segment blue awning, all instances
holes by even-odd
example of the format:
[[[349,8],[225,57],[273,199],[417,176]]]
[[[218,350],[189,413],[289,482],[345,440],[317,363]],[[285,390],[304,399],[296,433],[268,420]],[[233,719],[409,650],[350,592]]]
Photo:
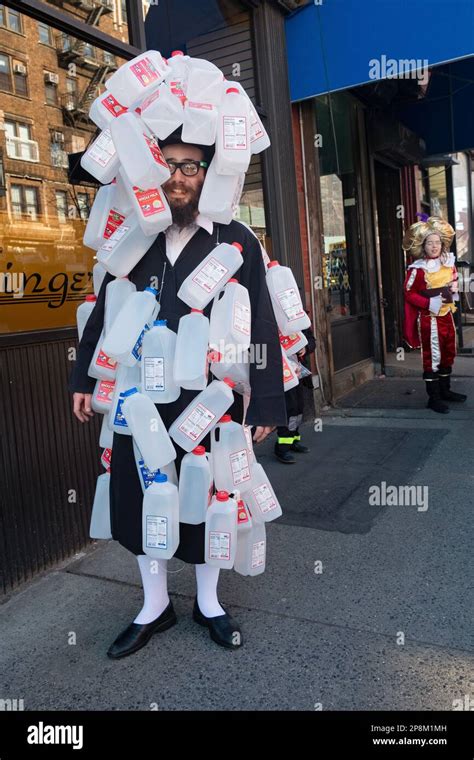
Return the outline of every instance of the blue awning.
[[[308,5],[286,18],[286,31],[291,100],[295,102],[333,91],[345,89],[371,82],[388,72],[393,74],[391,61],[397,61],[399,73],[411,71],[425,65],[434,66],[474,55],[474,0],[321,0],[320,4]]]

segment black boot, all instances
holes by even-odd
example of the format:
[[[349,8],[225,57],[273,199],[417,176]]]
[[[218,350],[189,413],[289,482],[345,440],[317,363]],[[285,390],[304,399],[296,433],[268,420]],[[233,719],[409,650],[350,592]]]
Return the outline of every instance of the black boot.
[[[291,464],[296,462],[295,456],[290,452],[290,446],[284,445],[275,444],[274,454],[279,461],[286,464]]]
[[[435,379],[426,381],[426,387],[429,398],[427,405],[427,407],[438,413],[448,413],[449,409],[447,405],[441,400],[439,379]]]
[[[295,440],[291,446],[291,451],[293,451],[297,453],[307,453],[311,450],[310,449],[299,441],[300,440]]]
[[[439,377],[440,391],[440,398],[446,401],[457,402],[465,402],[468,397],[464,394],[455,392],[450,389],[450,383],[451,379],[450,375],[441,375],[440,373]]]

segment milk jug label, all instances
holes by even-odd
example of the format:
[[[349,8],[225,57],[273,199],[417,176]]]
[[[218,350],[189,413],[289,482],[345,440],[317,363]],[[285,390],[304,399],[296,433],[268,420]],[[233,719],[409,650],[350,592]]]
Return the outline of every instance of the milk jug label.
[[[168,520],[165,516],[146,515],[146,544],[147,548],[154,548],[166,550],[168,547]]]
[[[207,427],[209,427],[215,418],[216,415],[214,414],[202,404],[198,403],[192,411],[184,420],[179,427],[180,431],[189,438],[194,441],[200,437]]]
[[[97,366],[112,370],[116,368],[117,362],[112,360],[109,356],[104,353],[101,348],[98,354],[95,364]]]
[[[156,163],[160,164],[166,168],[169,167],[159,147],[155,141],[144,134],[144,137],[152,155]]]
[[[121,105],[113,96],[109,94],[100,101],[103,107],[105,107],[115,118],[124,113],[128,110],[126,106]]]
[[[213,110],[214,106],[211,104],[199,102],[194,102],[188,101],[187,104],[188,107],[191,108],[203,110]]]
[[[141,213],[145,218],[164,211],[165,207],[162,197],[158,188],[143,190],[133,185],[133,190],[140,207]]]
[[[301,300],[299,294],[294,288],[289,288],[276,294],[281,306],[285,313],[288,320],[294,320],[304,315]]]
[[[95,143],[88,152],[88,156],[102,167],[106,167],[110,161],[115,156],[116,152],[109,130],[104,130]]]
[[[247,510],[244,505],[242,505],[238,507],[238,524],[239,526],[244,525],[249,523],[249,516]]]
[[[105,448],[101,457],[101,461],[103,465],[108,470],[111,466],[112,453],[112,449],[110,448]]]
[[[294,374],[291,369],[291,368],[285,358],[282,357],[283,365],[283,377],[284,383],[288,383],[289,382],[294,378]]]
[[[225,150],[247,150],[247,118],[244,116],[223,116],[223,135],[224,139],[223,144]]]
[[[246,449],[230,454],[230,461],[234,486],[236,486],[244,482],[247,482],[250,478],[250,469],[248,459],[248,454]]]
[[[142,86],[146,86],[157,79],[159,75],[152,62],[147,56],[141,60],[130,66],[130,70],[136,77]]]
[[[241,303],[237,301],[234,305],[233,316],[233,327],[238,331],[246,335],[250,335],[250,309],[246,305]]]
[[[252,550],[251,567],[252,569],[260,567],[264,565],[265,555],[265,541],[260,541],[252,544]]]
[[[129,427],[122,411],[122,407],[125,397],[121,394],[120,394],[113,423],[113,425],[124,427]]]
[[[257,114],[255,110],[251,106],[250,111],[251,120],[250,127],[250,139],[251,143],[255,142],[258,139],[264,135],[264,133]]]
[[[135,359],[141,360],[143,337],[146,331],[149,329],[148,325],[145,325],[138,338],[131,352]]]
[[[229,270],[220,262],[212,256],[207,263],[199,270],[193,278],[193,281],[208,293],[212,292],[216,287],[218,283],[222,280]]]
[[[140,473],[145,489],[149,487],[154,480],[157,471],[153,471],[149,470],[145,464],[143,459],[140,459],[138,463]]]
[[[288,351],[295,345],[300,341],[300,337],[298,333],[293,333],[288,336],[285,336],[279,333],[280,342],[285,351]]]
[[[153,93],[146,98],[142,103],[141,108],[142,114],[144,110],[156,100],[160,97],[160,90],[158,89]]]
[[[129,225],[122,224],[113,234],[107,241],[102,244],[101,250],[108,252],[112,252],[115,246],[123,237],[127,233],[130,228]]]
[[[99,383],[97,395],[97,400],[109,404],[112,402],[112,397],[114,390],[115,385],[115,381],[103,380]]]
[[[164,361],[163,357],[145,357],[144,362],[145,391],[165,391],[164,372]]]
[[[276,503],[270,490],[265,483],[260,486],[254,489],[253,490],[254,495],[261,512],[265,514],[275,508],[276,508]]]
[[[125,216],[120,213],[115,209],[110,209],[108,218],[105,227],[103,234],[103,237],[107,239],[111,237],[112,233],[113,235],[121,225],[125,219]]]
[[[230,532],[218,531],[209,531],[209,558],[219,560],[230,560],[230,546],[231,536]]]

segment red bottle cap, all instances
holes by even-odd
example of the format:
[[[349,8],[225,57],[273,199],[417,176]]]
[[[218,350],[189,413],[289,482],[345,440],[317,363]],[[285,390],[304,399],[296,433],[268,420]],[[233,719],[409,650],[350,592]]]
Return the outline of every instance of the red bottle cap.
[[[228,283],[237,283],[239,282],[236,278],[232,278],[228,280]]]
[[[219,501],[226,501],[229,499],[229,495],[227,491],[217,491],[216,495],[216,499]]]
[[[241,253],[243,249],[242,245],[237,242],[233,242],[232,245],[236,247]]]
[[[226,90],[226,94],[231,93],[235,93],[239,94],[239,90],[238,89],[234,87],[231,87]]]
[[[97,296],[93,294],[90,294],[86,296],[86,302],[90,302],[95,301],[97,300]]]
[[[229,377],[225,377],[223,380],[223,382],[224,382],[232,388],[235,387],[236,383],[230,378]]]
[[[193,454],[198,455],[205,455],[206,451],[204,446],[203,445],[199,445],[193,449],[192,452]]]
[[[135,110],[136,113],[140,115],[141,115],[141,108],[139,107],[138,106]]]
[[[232,421],[232,418],[230,414],[224,414],[219,421],[219,423],[227,423]]]
[[[279,262],[276,260],[272,261],[270,261],[267,266],[268,269],[275,266],[279,265]]]
[[[191,314],[192,312],[203,313],[203,310],[198,309],[194,308],[191,308]]]
[[[171,56],[172,57],[178,56],[182,56],[184,55],[183,51],[179,50],[174,50],[176,51],[172,51]]]

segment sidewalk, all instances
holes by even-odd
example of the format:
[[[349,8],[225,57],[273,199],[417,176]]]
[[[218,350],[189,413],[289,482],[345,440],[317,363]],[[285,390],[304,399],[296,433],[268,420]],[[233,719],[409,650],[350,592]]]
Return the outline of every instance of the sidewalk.
[[[267,571],[259,577],[245,578],[232,571],[222,571],[219,584],[220,599],[242,626],[244,646],[236,652],[220,649],[190,617],[195,591],[194,568],[177,560],[170,561],[169,591],[179,619],[178,625],[152,639],[142,651],[116,662],[106,658],[107,647],[142,607],[142,596],[135,558],[115,542],[97,542],[91,549],[22,589],[0,606],[0,698],[24,699],[25,710],[148,710],[155,702],[160,710],[452,710],[453,701],[473,694],[474,636],[472,628],[472,497],[474,486],[474,376],[457,379],[456,387],[471,394],[463,410],[441,416],[424,409],[425,397],[416,377],[377,379],[350,394],[322,418],[322,432],[314,432],[312,423],[305,424],[302,437],[312,450],[291,466],[282,465],[272,458],[273,440],[258,446],[259,461],[266,468],[283,506],[283,517],[268,526]],[[429,509],[420,512],[416,506],[369,506],[368,487],[379,483],[429,486]]]

